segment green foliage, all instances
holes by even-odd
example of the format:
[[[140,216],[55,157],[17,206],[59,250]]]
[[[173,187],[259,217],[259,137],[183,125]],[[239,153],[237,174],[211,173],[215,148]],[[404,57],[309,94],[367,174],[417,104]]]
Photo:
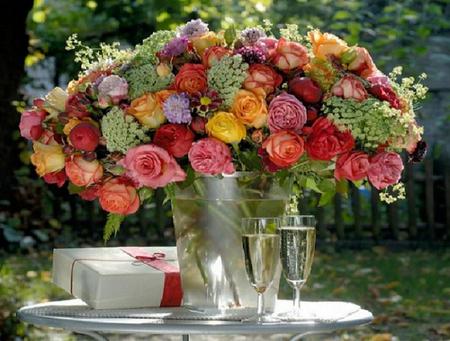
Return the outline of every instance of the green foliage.
[[[143,65],[131,67],[124,75],[124,77],[127,81],[129,85],[129,95],[131,99],[135,99],[139,97],[148,92],[155,92],[166,88],[172,81],[175,75],[170,74],[161,78],[156,71],[156,67],[152,64],[143,64]]]
[[[229,107],[232,105],[236,92],[240,89],[247,75],[248,64],[243,62],[241,55],[237,55],[233,56],[226,56],[214,64],[208,71],[208,86],[216,90],[224,101],[225,105]]]
[[[117,214],[109,213],[107,217],[107,220],[104,229],[103,239],[105,243],[108,241],[113,234],[116,235],[119,230],[121,225],[125,218],[125,217],[126,216]]]
[[[114,107],[102,118],[101,123],[102,135],[105,137],[107,150],[111,152],[117,151],[125,154],[127,150],[141,143],[149,140],[149,138],[146,134],[146,129],[139,125],[131,115],[127,115],[120,109]]]

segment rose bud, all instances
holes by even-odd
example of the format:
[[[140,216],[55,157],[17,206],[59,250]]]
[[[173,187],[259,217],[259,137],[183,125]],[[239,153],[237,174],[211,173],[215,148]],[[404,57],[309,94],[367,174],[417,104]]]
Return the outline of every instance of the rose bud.
[[[21,136],[29,140],[37,140],[42,136],[43,130],[42,123],[46,115],[45,111],[34,111],[33,110],[22,113],[19,126]]]
[[[205,129],[206,119],[202,117],[198,116],[197,116],[193,118],[191,122],[190,127],[195,133],[199,134],[203,134],[205,133]]]
[[[33,100],[33,105],[42,110],[44,110],[45,100],[42,98],[37,98]]]
[[[312,104],[316,103],[320,101],[322,97],[322,91],[318,85],[311,79],[307,77],[296,77],[289,81],[288,85],[289,87],[289,92],[296,96],[300,100],[303,102]]]
[[[308,107],[307,110],[307,121],[310,122],[315,120],[318,116],[318,110],[314,107]]]
[[[43,176],[44,181],[49,184],[55,184],[60,188],[63,186],[67,178],[66,174],[64,170],[63,170],[56,172],[48,173]]]
[[[87,151],[94,151],[99,143],[100,133],[99,129],[91,124],[87,123],[80,123],[71,130],[69,136],[69,140],[72,146],[78,150]]]
[[[263,141],[265,137],[264,133],[263,133],[262,129],[257,129],[252,132],[251,137],[252,141],[257,144],[261,144]]]

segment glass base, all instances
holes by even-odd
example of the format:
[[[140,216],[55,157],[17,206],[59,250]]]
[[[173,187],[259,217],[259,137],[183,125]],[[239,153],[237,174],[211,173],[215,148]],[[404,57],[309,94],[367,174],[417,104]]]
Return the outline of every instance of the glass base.
[[[254,323],[258,324],[267,323],[278,323],[281,321],[277,316],[269,314],[265,314],[261,316],[257,315],[255,315],[250,317],[242,320],[241,322],[244,323],[250,323],[254,324]]]
[[[310,313],[304,313],[306,312],[292,310],[287,312],[279,313],[275,315],[280,321],[312,321],[316,318]]]

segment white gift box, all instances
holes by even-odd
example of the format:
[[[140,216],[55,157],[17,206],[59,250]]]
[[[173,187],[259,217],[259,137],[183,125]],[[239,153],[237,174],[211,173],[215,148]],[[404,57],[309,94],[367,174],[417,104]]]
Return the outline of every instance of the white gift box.
[[[164,293],[165,285],[167,286],[167,274],[131,256],[118,247],[109,248],[78,248],[54,249],[53,256],[53,283],[57,285],[96,309],[134,308],[143,307],[154,307],[165,306],[161,298],[173,295],[168,290],[175,290],[166,287],[166,292]],[[164,253],[164,262],[178,268],[176,247],[142,247],[138,249],[150,254],[159,253]],[[180,297],[181,293],[173,293],[175,297]]]

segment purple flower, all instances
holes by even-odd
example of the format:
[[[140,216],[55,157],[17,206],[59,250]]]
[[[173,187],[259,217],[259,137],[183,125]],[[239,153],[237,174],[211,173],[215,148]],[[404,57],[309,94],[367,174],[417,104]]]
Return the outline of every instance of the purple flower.
[[[179,29],[180,36],[184,36],[191,37],[201,36],[209,32],[208,26],[209,25],[205,23],[200,19],[195,19],[197,20],[192,20],[188,22],[183,26],[182,25]]]
[[[185,36],[180,36],[182,37],[177,37],[168,42],[161,51],[161,56],[169,58],[178,56],[185,52],[188,46],[188,38]]]
[[[249,64],[261,64],[265,62],[266,60],[266,55],[263,50],[255,46],[251,47],[249,46],[245,46],[235,51],[236,54],[240,54],[242,57],[243,61]]]
[[[190,123],[192,119],[190,108],[190,103],[188,95],[185,93],[181,93],[179,94],[174,94],[168,97],[165,101],[163,105],[163,110],[165,115],[170,123],[179,123],[177,124],[186,123]]]

